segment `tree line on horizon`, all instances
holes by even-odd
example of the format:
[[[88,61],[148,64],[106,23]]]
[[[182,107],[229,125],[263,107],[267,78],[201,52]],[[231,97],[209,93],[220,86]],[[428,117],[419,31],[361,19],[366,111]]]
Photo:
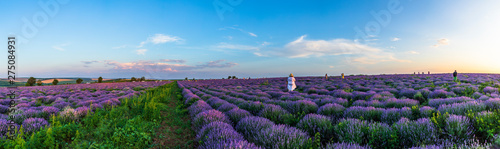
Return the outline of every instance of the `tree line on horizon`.
[[[26,86],[35,86],[35,85],[39,86],[43,86],[43,84],[42,80],[34,78],[35,77],[30,77],[27,81],[25,85]],[[144,76],[140,78],[131,77],[130,82],[140,81],[144,81],[146,80]],[[54,79],[52,82],[52,85],[56,85],[60,82],[59,81],[58,79]],[[76,80],[76,84],[81,84],[83,81],[83,79],[79,78]],[[103,78],[100,76],[97,81],[97,83],[101,83],[103,82]]]

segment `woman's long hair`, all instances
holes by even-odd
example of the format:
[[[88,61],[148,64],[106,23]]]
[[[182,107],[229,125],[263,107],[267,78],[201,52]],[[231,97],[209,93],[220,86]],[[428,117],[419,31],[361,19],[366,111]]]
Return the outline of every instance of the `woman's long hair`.
[[[288,76],[290,77],[294,77],[294,75],[292,73]]]

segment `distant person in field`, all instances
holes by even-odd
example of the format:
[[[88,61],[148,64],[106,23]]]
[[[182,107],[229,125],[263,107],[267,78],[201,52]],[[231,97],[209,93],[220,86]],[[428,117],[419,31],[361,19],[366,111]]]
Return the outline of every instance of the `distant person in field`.
[[[342,78],[343,80],[344,78],[344,73],[341,74]]]
[[[428,71],[429,76],[430,75],[430,71]]]
[[[296,81],[293,74],[291,73],[287,79],[287,87],[289,92],[294,90],[296,87],[295,81]]]
[[[328,79],[328,75],[326,73],[325,75],[325,79]]]
[[[458,74],[456,70],[455,70],[453,74],[454,80],[455,82],[457,80],[457,76]]]

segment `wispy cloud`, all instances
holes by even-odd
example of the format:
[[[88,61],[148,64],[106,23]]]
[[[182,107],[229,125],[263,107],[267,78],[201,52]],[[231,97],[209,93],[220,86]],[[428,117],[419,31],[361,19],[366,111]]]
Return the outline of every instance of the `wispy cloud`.
[[[136,49],[136,54],[141,55],[145,55],[145,54],[147,51],[147,49],[138,49],[137,51]]]
[[[174,60],[162,59],[157,61],[149,60],[144,60],[131,62],[127,62],[123,63],[112,60],[94,61],[81,61],[85,64],[94,63],[101,63],[107,66],[111,66],[115,70],[120,70],[141,71],[145,71],[152,72],[150,71],[159,72],[173,72],[188,71],[204,69],[209,68],[228,68],[233,67],[238,65],[238,63],[230,62],[226,62],[226,60],[218,60],[206,62],[202,63],[198,65],[174,64],[168,62],[180,63],[184,63],[186,60]]]
[[[155,34],[155,35],[150,37],[145,41],[141,42],[138,48],[142,47],[146,44],[151,43],[156,44],[160,44],[170,42],[176,42],[178,43],[185,40],[181,38],[180,37],[168,35],[160,34]]]
[[[215,46],[215,48],[222,49],[240,50],[254,50],[258,51],[259,49],[259,47],[245,45],[233,44],[226,43],[222,42]]]
[[[248,32],[249,35],[255,37],[257,37],[257,35],[251,32]]]
[[[100,61],[94,61],[96,60],[92,61],[80,61],[83,63],[87,65],[90,64],[97,63]]]
[[[357,62],[365,64],[375,64],[381,62],[387,61],[410,62],[406,60],[402,60],[395,58],[393,53],[387,52],[381,49],[357,43],[350,40],[343,39],[321,40],[311,40],[305,39],[306,35],[304,35],[293,41],[287,44],[282,48],[276,48],[263,51],[259,54],[266,55],[271,55],[292,58],[298,58],[319,57],[327,55],[348,55],[353,56],[352,62]]]
[[[271,43],[265,41],[261,43],[261,46],[267,46],[271,44]]]
[[[335,66],[329,66],[329,68],[335,68]]]
[[[398,41],[402,39],[396,37],[394,38],[392,38],[391,41]]]
[[[434,47],[438,47],[442,45],[449,45],[449,39],[446,38],[442,38],[437,40],[437,44],[433,45]]]
[[[409,54],[413,54],[417,55],[421,53],[414,51],[408,51]]]
[[[185,63],[186,61],[185,60],[173,59],[161,59],[160,62],[168,62],[181,63]]]
[[[246,34],[250,36],[257,37],[259,36],[254,33],[246,31],[240,28],[232,27],[225,27],[223,28],[219,28],[219,30],[227,30],[228,29],[237,30],[241,31],[241,32]]]
[[[128,46],[126,45],[120,45],[122,46],[112,47],[112,49],[117,49],[126,48]]]
[[[64,43],[66,44],[55,45],[51,47],[53,48],[60,51],[65,51],[65,48],[63,48],[70,45],[70,43]]]

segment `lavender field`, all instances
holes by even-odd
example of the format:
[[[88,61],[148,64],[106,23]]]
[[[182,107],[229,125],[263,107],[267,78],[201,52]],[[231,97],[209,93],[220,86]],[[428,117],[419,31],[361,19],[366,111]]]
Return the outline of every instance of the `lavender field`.
[[[197,134],[196,140],[201,148],[355,148],[495,148],[494,142],[499,141],[497,136],[500,131],[500,74],[458,74],[458,81],[453,81],[451,74],[422,75],[394,75],[348,76],[343,79],[339,77],[296,77],[297,90],[288,92],[286,86],[286,78],[221,80],[178,81],[178,87],[183,88],[182,93],[192,124],[192,128]]]
[[[96,127],[99,128],[103,125],[108,125],[113,124],[115,128],[109,128],[103,130],[116,132],[109,135],[119,138],[127,138],[120,135],[126,135],[137,133],[136,131],[128,132],[121,134],[116,128],[121,126],[123,122],[119,122],[122,112],[113,116],[109,116],[109,111],[118,111],[116,107],[123,106],[127,112],[142,113],[146,113],[149,115],[136,119],[130,115],[126,115],[124,120],[129,121],[139,121],[140,123],[160,119],[157,110],[158,105],[154,102],[159,98],[164,96],[165,92],[152,93],[151,90],[158,90],[158,87],[171,83],[171,81],[150,81],[146,82],[104,83],[89,84],[42,86],[24,87],[16,87],[16,97],[12,100],[6,96],[14,89],[0,88],[0,122],[0,148],[86,148],[98,146],[98,142],[84,141],[78,139],[90,138],[99,140],[100,138],[92,135],[104,137],[107,132],[82,133],[86,131],[94,132]],[[151,143],[140,142],[140,144],[131,144],[131,147],[142,146],[147,146]],[[140,134],[150,140],[150,134],[142,133]],[[113,144],[119,144],[122,142],[116,139]],[[8,137],[14,135],[14,141]],[[136,138],[138,134],[129,136]],[[133,140],[127,142],[137,142]],[[101,113],[97,112],[99,109]],[[10,131],[15,133],[8,133]]]

